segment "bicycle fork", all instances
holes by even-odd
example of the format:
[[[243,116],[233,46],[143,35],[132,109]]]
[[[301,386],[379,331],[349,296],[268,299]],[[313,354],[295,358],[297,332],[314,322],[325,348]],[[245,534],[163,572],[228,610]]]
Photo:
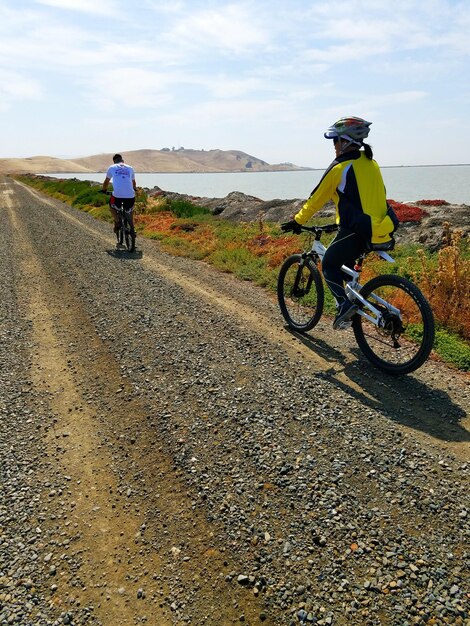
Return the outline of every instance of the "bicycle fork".
[[[297,269],[296,275],[292,289],[292,296],[297,297],[301,297],[309,293],[313,279],[311,273],[308,274],[307,284],[303,287],[299,286],[302,284],[302,275],[307,255],[302,255],[302,256]]]

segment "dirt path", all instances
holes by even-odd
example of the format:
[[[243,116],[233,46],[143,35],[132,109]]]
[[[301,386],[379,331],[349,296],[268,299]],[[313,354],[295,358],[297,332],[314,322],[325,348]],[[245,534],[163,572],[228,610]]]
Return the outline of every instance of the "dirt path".
[[[426,515],[415,517],[408,504],[398,511],[404,480],[410,493],[446,492],[447,477],[428,478],[428,470],[455,472],[469,461],[468,378],[432,361],[415,375],[394,381],[369,367],[359,356],[349,336],[331,332],[326,320],[311,337],[294,337],[283,328],[274,300],[263,292],[199,264],[162,255],[152,242],[138,242],[141,254],[130,260],[116,253],[109,227],[5,178],[0,187],[3,215],[13,235],[18,309],[16,314],[31,325],[23,347],[29,354],[29,380],[35,393],[30,410],[41,414],[37,431],[43,459],[37,478],[42,484],[37,523],[44,531],[40,560],[48,578],[42,581],[49,604],[64,616],[85,606],[96,622],[108,626],[137,624],[286,624],[305,608],[325,624],[396,624],[388,601],[363,603],[361,616],[316,584],[301,553],[302,542],[315,567],[327,571],[338,552],[333,546],[329,557],[315,555],[317,540],[307,532],[307,519],[314,520],[320,536],[330,528],[330,519],[303,508],[323,476],[350,473],[348,486],[334,511],[348,511],[348,492],[353,485],[362,510],[376,507],[401,528],[426,527]],[[412,472],[389,471],[389,462],[398,449],[409,450]],[[364,484],[373,457],[388,486]],[[460,512],[465,486],[462,475],[449,497]],[[364,521],[352,533],[370,542]],[[339,542],[345,531],[340,522],[330,533]],[[296,480],[288,478],[295,468],[306,471]],[[447,531],[449,546],[460,530]],[[437,561],[443,543],[438,539]]]
[[[195,623],[204,623],[219,611],[225,615],[226,623],[237,623],[242,612],[247,619],[258,618],[262,610],[255,598],[243,598],[243,612],[240,608],[242,588],[221,589],[216,582],[231,563],[213,541],[214,531],[201,514],[193,509],[192,494],[187,491],[174,468],[171,458],[161,446],[156,452],[131,445],[118,433],[128,421],[145,421],[147,408],[132,396],[132,386],[121,373],[119,365],[100,339],[90,334],[92,323],[70,285],[58,275],[50,276],[42,264],[37,245],[17,215],[13,194],[6,194],[7,214],[13,225],[18,256],[22,259],[19,274],[20,299],[25,305],[25,314],[32,323],[32,341],[34,346],[31,371],[33,385],[45,395],[51,413],[55,416],[47,437],[47,455],[64,479],[65,488],[47,490],[48,497],[60,511],[57,525],[50,526],[64,547],[73,544],[73,556],[80,555],[79,584],[75,570],[62,564],[55,579],[59,587],[54,600],[59,609],[92,602],[96,615],[103,623],[126,626],[147,615],[160,626],[172,623],[167,598],[170,593],[166,581],[169,572],[201,597],[200,613],[192,613]],[[161,534],[159,550],[153,549],[146,537],[139,495],[121,486],[113,470],[113,455],[106,447],[113,436],[125,452],[126,464],[132,468],[134,456],[149,467],[155,479],[150,505],[159,512],[152,532]],[[92,391],[95,381],[99,381],[99,405],[105,407],[105,414],[97,411],[96,392]],[[197,565],[180,547],[188,542],[192,557],[197,556]],[[57,553],[47,562],[56,562]]]

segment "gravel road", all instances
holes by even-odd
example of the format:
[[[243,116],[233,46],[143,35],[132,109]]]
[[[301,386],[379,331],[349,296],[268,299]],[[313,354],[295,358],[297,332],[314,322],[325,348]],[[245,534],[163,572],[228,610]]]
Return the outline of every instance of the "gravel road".
[[[0,178],[0,196],[1,381],[0,390],[0,624],[116,626],[229,625],[233,624],[387,626],[470,624],[469,379],[433,359],[413,375],[394,380],[373,369],[359,354],[349,331],[333,333],[329,319],[303,338],[286,331],[272,295],[197,262],[166,256],[155,242],[138,239],[135,255],[116,250],[111,227],[7,178]]]

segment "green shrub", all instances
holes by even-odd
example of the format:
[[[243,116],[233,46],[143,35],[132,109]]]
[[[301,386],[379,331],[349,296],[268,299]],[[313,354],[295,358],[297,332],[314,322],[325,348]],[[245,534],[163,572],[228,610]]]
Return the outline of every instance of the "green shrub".
[[[109,201],[109,197],[102,194],[97,192],[99,191],[89,188],[91,189],[85,189],[79,192],[72,200],[71,205],[76,208],[83,208],[87,206],[96,207],[107,205]]]
[[[451,364],[464,371],[470,371],[470,347],[468,343],[456,335],[449,332],[443,329],[438,329],[436,332],[435,343],[434,347],[436,351],[443,360]]]
[[[217,250],[210,255],[209,259],[214,266],[223,271],[233,273],[244,280],[252,280],[259,283],[266,268],[266,260],[262,257],[255,257],[247,248],[225,248]]]
[[[169,203],[169,208],[174,215],[179,218],[185,218],[192,217],[196,215],[210,214],[210,210],[205,207],[195,205],[189,201],[185,200],[174,200]]]
[[[113,220],[111,213],[107,205],[106,206],[94,207],[86,207],[87,212],[91,215],[97,219],[109,222],[112,222]]]

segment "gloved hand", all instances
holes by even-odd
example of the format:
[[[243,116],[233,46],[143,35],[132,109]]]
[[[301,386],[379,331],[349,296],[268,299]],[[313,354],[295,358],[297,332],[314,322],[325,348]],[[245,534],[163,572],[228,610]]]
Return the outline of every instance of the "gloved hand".
[[[284,232],[292,232],[295,234],[300,234],[301,232],[301,225],[293,219],[287,222],[281,223],[281,230]]]

